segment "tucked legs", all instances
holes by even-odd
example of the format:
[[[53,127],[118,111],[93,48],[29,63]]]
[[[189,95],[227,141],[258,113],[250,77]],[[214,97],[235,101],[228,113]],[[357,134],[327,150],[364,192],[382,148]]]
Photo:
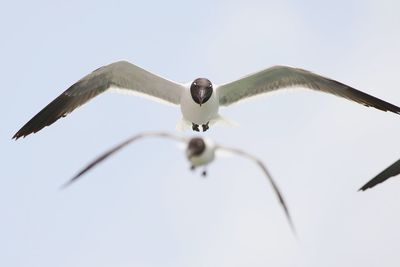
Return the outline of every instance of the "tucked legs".
[[[192,130],[195,131],[199,132],[200,130],[199,129],[199,125],[194,123],[192,123]]]
[[[203,132],[207,131],[209,128],[209,122],[207,122],[207,123],[202,125]]]

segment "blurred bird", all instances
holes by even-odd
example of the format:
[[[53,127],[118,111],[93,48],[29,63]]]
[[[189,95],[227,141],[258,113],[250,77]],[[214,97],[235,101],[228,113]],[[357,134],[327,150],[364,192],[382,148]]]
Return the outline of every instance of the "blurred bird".
[[[201,174],[206,177],[207,173],[205,169],[207,165],[214,161],[216,152],[219,151],[223,151],[246,158],[256,163],[261,169],[270,183],[284,211],[290,225],[290,226],[295,234],[295,232],[289,211],[283,197],[274,180],[266,167],[261,160],[250,154],[239,149],[222,146],[215,144],[211,139],[196,137],[190,138],[186,138],[163,132],[149,132],[135,135],[118,144],[95,159],[62,186],[63,189],[74,182],[84,174],[101,162],[131,143],[144,138],[154,137],[170,139],[185,144],[186,148],[186,156],[190,164],[190,169],[194,170],[198,167],[204,166],[204,169]]]
[[[289,87],[303,87],[336,95],[359,103],[365,106],[370,106],[384,111],[388,111],[400,114],[400,108],[394,105],[362,92],[340,82],[318,75],[306,70],[284,66],[274,66],[239,79],[219,86],[212,83],[207,78],[197,78],[192,83],[182,84],[162,78],[126,61],[120,61],[101,67],[79,80],[45,107],[22,127],[13,137],[17,139],[39,131],[43,128],[50,125],[103,92],[116,89],[139,94],[164,102],[180,106],[183,117],[180,123],[178,123],[179,128],[191,127],[194,131],[207,130],[211,124],[225,120],[218,114],[219,106],[228,106],[244,99]]]
[[[398,160],[384,170],[369,181],[363,186],[358,190],[360,191],[364,191],[377,185],[378,184],[383,182],[390,178],[399,174],[400,174],[400,160]]]

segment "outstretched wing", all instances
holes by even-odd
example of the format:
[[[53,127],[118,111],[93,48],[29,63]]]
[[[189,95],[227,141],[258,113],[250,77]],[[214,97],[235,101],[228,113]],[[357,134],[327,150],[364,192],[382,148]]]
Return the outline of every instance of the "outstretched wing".
[[[358,190],[360,191],[364,191],[375,186],[380,183],[384,182],[385,181],[391,177],[395,176],[399,174],[400,174],[400,160],[398,160],[369,181],[363,186]]]
[[[139,93],[160,99],[175,104],[179,104],[181,95],[184,89],[183,85],[168,80],[160,77],[126,61],[120,61],[100,68],[87,75],[74,84],[44,108],[21,128],[13,137],[17,139],[39,131],[43,128],[52,124],[60,118],[65,116],[78,107],[84,104],[96,96],[111,88],[123,89],[124,90]]]
[[[388,111],[400,114],[400,108],[392,104],[360,91],[337,81],[318,75],[306,70],[284,66],[274,66],[227,84],[222,85],[217,89],[220,105],[227,106],[243,99],[272,91],[290,87],[304,87],[343,97],[349,100],[357,102],[365,106],[377,108],[383,111]]]
[[[235,148],[231,148],[219,146],[217,146],[216,149],[220,149],[225,151],[239,155],[249,159],[255,162],[262,170],[266,176],[270,183],[284,211],[290,226],[294,234],[296,234],[295,228],[293,223],[286,203],[277,185],[266,167],[261,160],[260,160],[252,155],[245,152],[241,150]]]
[[[62,188],[64,188],[68,186],[79,178],[88,171],[112,155],[133,142],[146,137],[157,137],[171,139],[176,141],[185,142],[186,140],[185,138],[163,132],[149,132],[147,133],[143,133],[135,135],[129,138],[117,145],[113,147],[95,159],[84,168],[80,171],[72,178],[63,185]]]

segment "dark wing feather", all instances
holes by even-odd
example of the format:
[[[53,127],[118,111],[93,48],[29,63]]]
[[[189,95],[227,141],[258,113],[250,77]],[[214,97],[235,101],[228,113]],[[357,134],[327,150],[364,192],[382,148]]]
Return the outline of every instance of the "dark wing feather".
[[[109,85],[104,84],[104,85],[96,87],[97,90],[92,90],[87,92],[80,95],[68,95],[67,92],[70,88],[65,92],[60,95],[54,100],[50,103],[31,119],[12,137],[16,140],[21,137],[24,137],[32,133],[35,133],[39,131],[43,128],[52,124],[60,118],[64,117],[78,107],[84,104],[94,97],[108,89]],[[79,82],[72,87],[78,86]]]
[[[17,139],[39,131],[43,128],[52,124],[60,118],[65,116],[78,107],[84,104],[96,96],[104,92],[109,88],[114,87],[155,97],[173,104],[179,104],[181,94],[184,89],[183,85],[164,79],[126,61],[119,61],[97,69],[74,84],[44,108],[21,128],[12,138]]]
[[[400,174],[400,160],[398,160],[380,173],[372,179],[359,189],[359,191],[364,191],[377,185],[378,184],[383,182],[390,178],[399,174]]]
[[[275,66],[256,73],[227,84],[221,85],[217,90],[219,97],[220,104],[226,106],[234,103],[246,98],[290,87],[303,87],[332,94],[338,96],[357,102],[365,106],[373,107],[383,111],[388,111],[400,114],[400,108],[392,104],[353,88],[347,85],[331,79],[318,75],[306,70],[284,66]]]
[[[256,157],[241,150],[234,148],[223,147],[221,146],[217,146],[217,149],[219,149],[227,151],[244,157],[250,159],[256,163],[262,170],[266,176],[272,187],[284,211],[289,224],[294,234],[296,235],[295,227],[291,218],[289,210],[281,192],[280,191],[276,183],[266,167],[263,162]]]
[[[80,171],[72,178],[63,185],[62,188],[64,188],[68,186],[74,182],[84,174],[88,171],[90,170],[98,164],[102,162],[106,159],[122,149],[133,142],[146,137],[155,137],[166,138],[181,142],[185,142],[187,140],[184,138],[167,133],[163,132],[149,132],[147,133],[143,133],[135,135],[129,138],[117,145],[113,147],[96,158]]]

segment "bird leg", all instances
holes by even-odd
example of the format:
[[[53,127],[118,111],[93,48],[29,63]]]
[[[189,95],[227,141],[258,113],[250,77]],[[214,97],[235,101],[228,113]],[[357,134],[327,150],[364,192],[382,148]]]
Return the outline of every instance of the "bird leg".
[[[195,170],[195,166],[193,165],[191,165],[190,168],[191,171],[194,171]]]
[[[195,131],[199,132],[200,130],[199,129],[199,125],[192,122],[192,130]]]
[[[209,128],[209,120],[207,123],[202,125],[203,132],[207,131]]]
[[[205,168],[201,174],[203,178],[206,178],[207,174],[207,172]]]

